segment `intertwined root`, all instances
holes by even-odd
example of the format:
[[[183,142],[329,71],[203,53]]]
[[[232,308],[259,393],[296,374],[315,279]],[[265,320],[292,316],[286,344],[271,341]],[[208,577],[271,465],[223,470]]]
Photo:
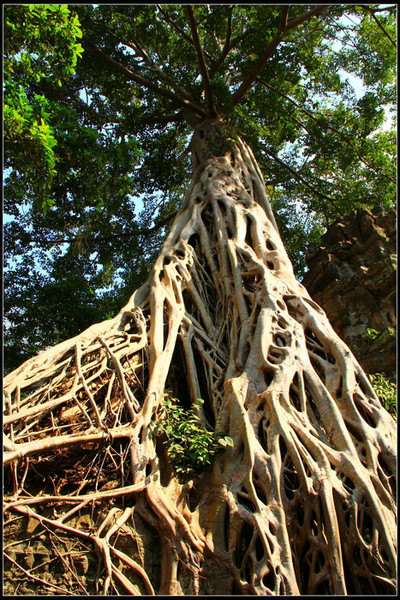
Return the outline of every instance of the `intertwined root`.
[[[36,590],[51,594],[59,584],[53,568],[52,579],[44,578],[45,564],[26,570],[12,551],[15,537],[34,520],[55,550],[48,563],[69,579],[69,592],[131,593],[198,594],[387,594],[395,591],[395,423],[380,404],[358,363],[330,326],[325,315],[295,279],[265,195],[263,179],[249,148],[240,140],[230,140],[229,148],[216,158],[209,150],[221,123],[205,123],[198,127],[192,142],[194,173],[191,188],[148,280],[119,315],[36,357],[6,378],[4,419],[8,493],[6,510],[11,531],[6,543],[7,567],[14,577],[27,577]],[[177,482],[163,445],[153,437],[151,425],[167,388],[187,408],[200,396],[205,402],[198,410],[205,427],[232,436],[235,446],[217,457],[210,471],[185,484]],[[72,539],[89,566],[81,577],[73,564]],[[97,555],[96,576],[90,578],[90,564]],[[25,541],[26,548],[36,544],[32,534]]]

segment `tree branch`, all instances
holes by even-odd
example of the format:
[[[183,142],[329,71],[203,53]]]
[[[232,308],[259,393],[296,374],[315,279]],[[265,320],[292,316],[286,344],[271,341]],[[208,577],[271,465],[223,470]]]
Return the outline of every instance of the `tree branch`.
[[[279,32],[268,45],[266,49],[260,56],[252,70],[232,97],[232,106],[238,104],[254,82],[257,77],[273,54],[287,32],[314,16],[333,6],[331,5],[320,5],[298,17],[286,23],[288,14],[289,6],[285,4],[282,9],[281,19],[279,28]],[[285,29],[281,29],[284,25]]]
[[[294,28],[297,27],[304,22],[308,20],[312,17],[317,15],[332,7],[333,5],[326,4],[324,5],[318,5],[306,13],[304,13],[288,22],[286,26],[285,32],[289,31]]]
[[[141,126],[166,124],[176,122],[174,123],[178,123],[182,122],[183,118],[183,111],[179,110],[178,112],[165,115],[153,116],[145,117],[135,122],[135,124]]]
[[[158,77],[167,83],[170,87],[178,92],[181,96],[193,101],[193,99],[189,92],[183,87],[176,82],[172,83],[169,77],[160,67],[153,59],[149,54],[139,43],[134,36],[130,35],[130,41],[126,42],[124,41],[120,42],[120,40],[117,36],[113,35],[114,38],[124,45],[130,48],[135,52],[137,56],[140,56],[147,65],[149,69],[153,71]]]
[[[161,14],[162,14],[168,23],[187,41],[193,46],[194,46],[194,42],[173,20],[162,10],[161,5],[156,5]],[[212,58],[206,51],[205,54],[207,56],[208,60],[212,60]]]
[[[229,11],[227,29],[227,34],[224,46],[222,50],[221,54],[210,70],[211,77],[218,69],[222,64],[226,57],[227,57],[233,46],[231,45],[232,23],[232,18],[233,6],[229,6]]]
[[[139,125],[144,126],[151,125],[166,124],[174,122],[178,123],[182,122],[183,118],[183,111],[181,110],[176,113],[165,115],[156,116],[152,117],[150,116],[146,118],[142,118],[136,122]]]
[[[280,164],[290,172],[293,176],[293,177],[297,179],[302,183],[316,195],[319,197],[332,203],[332,204],[340,215],[340,209],[336,204],[333,198],[322,193],[317,190],[303,178],[300,174],[271,152],[267,150],[264,151],[274,160]]]
[[[88,239],[93,242],[104,242],[109,241],[113,239],[118,238],[136,237],[140,235],[148,235],[160,229],[167,224],[176,216],[176,212],[175,212],[168,215],[152,227],[143,229],[133,232],[122,232],[114,234],[108,236],[98,237],[94,237]],[[68,238],[52,240],[40,240],[41,245],[48,246],[65,243],[69,243],[70,244],[76,242],[79,238],[78,236],[74,238]]]
[[[190,109],[195,113],[204,116],[208,115],[203,107],[198,103],[176,94],[157,85],[135,73],[106,54],[90,42],[84,40],[83,45],[87,47],[91,52],[97,56],[104,62],[111,66],[115,70],[123,74],[127,79],[143,86],[161,96],[169,99],[177,103]]]
[[[86,104],[79,96],[77,96],[75,91],[69,86],[67,81],[63,80],[63,84],[69,92],[69,97],[65,99],[61,98],[61,102],[74,104],[81,110],[89,115],[90,118],[98,125],[103,125],[108,122],[107,116],[99,113],[90,105]],[[181,122],[183,119],[183,113],[181,109],[178,112],[170,114],[154,116],[144,117],[134,123],[137,125],[145,126],[149,125],[166,124],[172,122]]]
[[[395,48],[397,48],[397,44],[396,43],[382,25],[377,18],[374,13],[375,11],[368,6],[364,5],[362,5],[364,9],[368,11],[378,26],[384,34],[389,40]]]
[[[76,91],[71,88],[67,81],[63,77],[63,84],[69,93],[69,99],[67,95],[66,99],[61,98],[61,102],[75,105],[80,110],[89,115],[92,121],[93,122],[98,125],[104,125],[106,121],[102,117],[92,106],[87,104],[84,100],[77,95]]]
[[[199,38],[197,26],[192,7],[189,5],[185,5],[185,9],[187,14],[190,26],[195,49],[196,51],[199,67],[203,82],[205,94],[210,116],[215,117],[217,114],[214,102],[208,71],[205,62],[203,50]]]
[[[110,121],[106,117],[99,114],[92,106],[87,104],[77,96],[72,95],[74,91],[70,90],[70,96],[65,99],[60,100],[61,103],[76,105],[80,110],[89,115],[89,117],[97,126],[101,126]],[[183,119],[183,113],[181,109],[178,112],[164,115],[144,117],[135,121],[135,125],[140,126],[159,125],[171,123],[180,123]]]
[[[234,106],[240,102],[266,64],[269,58],[271,58],[275,50],[279,44],[282,40],[281,34],[274,37],[272,41],[268,45],[264,53],[260,56],[255,65],[249,74],[246,78],[242,83],[237,91],[233,94],[232,99],[232,106]]]
[[[279,30],[282,32],[285,32],[287,28],[288,17],[290,5],[284,5],[282,10],[281,19]]]
[[[380,12],[394,12],[397,6],[397,4],[393,5],[387,5],[381,8],[375,7],[374,9],[370,9],[375,13]],[[356,5],[354,6],[365,7],[365,5],[364,5]]]
[[[303,113],[310,117],[321,129],[330,130],[338,135],[345,142],[352,148],[354,149],[359,160],[367,167],[376,173],[377,173],[376,169],[367,162],[362,158],[353,142],[339,130],[335,128],[328,124],[321,124],[317,117],[313,115],[310,111],[302,107],[294,100],[280,91],[275,88],[265,81],[261,81],[265,86],[275,93],[291,102],[295,106]],[[306,129],[311,136],[311,134],[304,124],[296,120],[298,124]],[[395,182],[392,178],[391,181]]]

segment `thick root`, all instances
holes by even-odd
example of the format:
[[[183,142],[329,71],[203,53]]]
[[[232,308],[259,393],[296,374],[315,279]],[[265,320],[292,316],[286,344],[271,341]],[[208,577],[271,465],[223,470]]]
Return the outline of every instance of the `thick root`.
[[[33,519],[59,554],[75,540],[82,556],[97,553],[96,582],[78,576],[70,554],[65,555],[62,569],[70,579],[70,591],[111,594],[243,594],[260,595],[323,594],[387,594],[395,592],[396,531],[395,516],[395,422],[381,405],[354,356],[334,332],[325,315],[296,280],[265,195],[264,182],[250,149],[238,137],[230,139],[221,122],[206,122],[198,126],[192,141],[194,172],[190,190],[146,284],[136,292],[118,316],[102,323],[30,360],[5,378],[5,453],[7,493],[6,553]],[[207,472],[186,483],[178,482],[163,446],[154,436],[152,427],[166,389],[188,408],[200,397],[205,401],[198,412],[206,428],[232,436],[235,445],[218,456]],[[37,575],[46,571],[45,564],[26,570],[15,555],[8,555],[7,571],[28,580],[38,593],[53,593],[54,581]],[[225,149],[214,154],[215,139],[225,136]],[[156,543],[158,560],[150,559]],[[24,544],[34,543],[29,535]]]

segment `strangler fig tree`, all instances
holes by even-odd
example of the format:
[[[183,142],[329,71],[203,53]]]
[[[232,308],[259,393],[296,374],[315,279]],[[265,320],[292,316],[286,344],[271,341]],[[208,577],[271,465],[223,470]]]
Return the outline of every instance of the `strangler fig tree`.
[[[296,278],[273,213],[265,179],[285,172],[306,190],[300,199],[329,220],[345,206],[345,185],[357,169],[366,184],[375,168],[383,176],[364,144],[367,113],[375,114],[380,80],[389,77],[383,51],[392,43],[392,7],[331,5],[228,6],[204,5],[101,6],[75,6],[82,28],[83,64],[67,86],[87,86],[94,98],[84,109],[91,117],[119,122],[117,133],[137,131],[158,120],[175,133],[170,142],[191,134],[185,154],[190,154],[190,181],[159,253],[144,283],[129,297],[119,313],[38,354],[7,375],[4,384],[5,543],[6,592],[12,593],[54,594],[210,595],[395,594],[396,560],[396,422],[380,402],[356,358],[331,327],[324,312]],[[320,157],[309,155],[304,168],[288,166],[278,153],[286,142],[296,142],[304,125],[297,120],[318,92],[343,94],[342,103],[320,107],[331,130],[341,121],[336,148],[326,160],[326,187]],[[326,66],[356,68],[350,30],[364,51],[357,71],[374,90],[360,106],[358,126],[347,122],[357,112],[347,86]],[[83,100],[64,89],[48,98],[56,108],[69,93],[77,104]],[[151,172],[168,180],[168,167],[160,159]],[[151,157],[139,155],[138,171],[151,163]],[[338,194],[329,182],[336,169]],[[354,166],[346,164],[345,153],[353,153]],[[55,205],[47,219],[64,213]],[[334,38],[342,39],[339,50],[332,48]],[[318,148],[310,135],[308,150]],[[369,61],[375,51],[375,75]],[[352,127],[357,135],[345,142]],[[302,141],[307,153],[307,134]]]

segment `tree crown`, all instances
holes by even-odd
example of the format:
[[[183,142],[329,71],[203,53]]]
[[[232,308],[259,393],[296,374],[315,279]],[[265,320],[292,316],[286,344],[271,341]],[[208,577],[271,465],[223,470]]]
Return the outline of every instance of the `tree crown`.
[[[221,115],[251,146],[263,172],[280,229],[299,274],[304,267],[302,251],[319,236],[327,224],[356,207],[393,203],[395,184],[395,135],[393,129],[381,129],[385,115],[384,107],[393,107],[395,100],[395,5],[43,5],[5,6],[5,115],[6,161],[5,211],[9,218],[5,233],[6,280],[5,311],[10,326],[6,335],[10,365],[42,349],[44,338],[50,345],[105,316],[111,316],[143,280],[182,201],[191,170],[188,143],[194,125],[208,116]],[[70,306],[65,306],[65,297],[74,298]],[[350,84],[357,77],[358,91]]]

